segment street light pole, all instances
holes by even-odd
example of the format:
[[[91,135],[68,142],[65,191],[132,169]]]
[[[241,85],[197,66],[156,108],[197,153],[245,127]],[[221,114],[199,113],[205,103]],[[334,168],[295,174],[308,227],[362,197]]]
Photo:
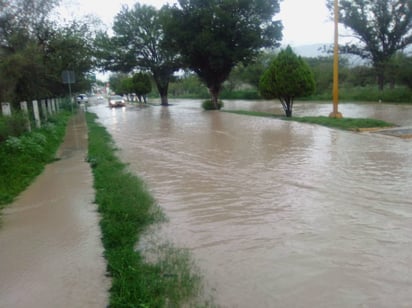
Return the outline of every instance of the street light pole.
[[[338,34],[339,12],[338,0],[334,0],[334,50],[333,73],[333,109],[332,113],[330,113],[329,117],[334,118],[343,118],[342,114],[338,111],[339,93],[339,51]]]

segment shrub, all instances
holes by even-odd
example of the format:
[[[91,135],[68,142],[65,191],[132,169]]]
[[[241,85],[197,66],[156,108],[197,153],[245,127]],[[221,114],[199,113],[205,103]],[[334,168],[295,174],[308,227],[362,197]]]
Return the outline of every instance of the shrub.
[[[27,132],[27,120],[26,116],[22,113],[18,112],[10,116],[0,116],[0,143],[6,140],[9,136],[13,136],[17,137],[21,135],[26,132]]]
[[[54,159],[55,153],[64,136],[67,122],[71,114],[67,112],[62,112],[53,118],[54,123],[48,123],[41,128],[30,133],[26,133],[19,136],[8,136],[3,143],[0,143],[0,209],[6,204],[12,202],[15,197],[30,184],[33,179],[42,171],[45,165]]]
[[[205,110],[220,110],[224,105],[225,104],[221,101],[218,101],[218,105],[216,109],[214,102],[213,104],[212,100],[207,100],[202,103],[202,108]]]

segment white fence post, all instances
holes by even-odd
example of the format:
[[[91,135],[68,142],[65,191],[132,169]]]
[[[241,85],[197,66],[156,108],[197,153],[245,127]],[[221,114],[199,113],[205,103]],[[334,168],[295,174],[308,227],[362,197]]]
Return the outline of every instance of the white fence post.
[[[51,99],[51,104],[52,104],[51,106],[53,114],[57,113],[56,112],[56,99],[54,98]]]
[[[53,113],[51,107],[51,100],[49,97],[47,100],[46,98],[46,103],[48,115],[53,115]]]
[[[5,103],[1,103],[2,108],[2,112],[3,116],[11,116],[11,104],[7,102],[3,102]]]
[[[36,127],[39,128],[41,127],[41,122],[40,118],[38,102],[37,100],[34,100],[32,101],[33,109],[34,116]]]
[[[31,125],[29,116],[27,103],[26,101],[22,101],[21,103],[20,101],[20,107],[26,119],[26,123],[28,131],[31,132]]]
[[[46,102],[43,98],[40,102],[41,106],[42,113],[46,121],[47,121],[48,117],[47,110]]]
[[[41,126],[42,120],[47,121],[49,116],[60,112],[61,98],[50,98],[52,99],[33,100],[31,101],[32,105],[32,110],[28,105],[27,101],[20,101],[20,108],[26,119],[27,130],[30,132],[32,131],[33,127],[40,128]],[[1,102],[0,111],[0,116],[12,116],[12,104],[8,102]],[[34,119],[34,127],[31,121],[31,115]]]

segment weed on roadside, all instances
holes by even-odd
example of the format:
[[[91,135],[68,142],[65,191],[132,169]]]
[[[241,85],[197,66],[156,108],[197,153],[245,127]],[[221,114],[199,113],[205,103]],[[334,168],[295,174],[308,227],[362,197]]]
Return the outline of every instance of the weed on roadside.
[[[110,136],[103,127],[97,124],[95,115],[87,112],[86,116],[89,129],[89,152],[86,159],[91,165],[94,177],[94,186],[96,193],[95,201],[98,205],[98,210],[101,214],[100,224],[103,236],[102,240],[105,250],[105,257],[107,261],[108,271],[112,281],[112,286],[110,290],[110,307],[206,307],[210,304],[193,304],[201,289],[201,279],[187,251],[175,248],[169,245],[159,248],[155,262],[148,261],[136,247],[142,236],[149,226],[164,220],[164,216],[142,180],[127,171],[127,165],[119,161],[115,154],[115,146]]]

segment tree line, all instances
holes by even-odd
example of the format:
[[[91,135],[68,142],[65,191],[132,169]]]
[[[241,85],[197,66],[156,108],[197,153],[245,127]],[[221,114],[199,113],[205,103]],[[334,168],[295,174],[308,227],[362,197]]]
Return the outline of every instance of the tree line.
[[[136,74],[150,74],[159,93],[163,105],[168,105],[169,83],[175,80],[177,71],[185,71],[194,74],[207,89],[212,102],[216,104],[224,86],[243,76],[242,83],[252,84],[258,89],[261,78],[280,52],[272,52],[281,45],[283,23],[275,18],[280,9],[278,0],[265,1],[255,0],[180,0],[174,6],[166,5],[160,9],[138,3],[130,7],[124,6],[115,17],[111,35],[106,31],[99,31],[93,19],[72,21],[65,24],[57,23],[51,13],[59,4],[59,0],[0,0],[0,100],[20,101],[27,98],[61,95],[68,91],[61,81],[61,71],[72,70],[76,76],[74,91],[82,91],[89,88],[93,78],[90,72],[100,70],[126,74],[129,79],[122,88],[136,89],[133,79]],[[356,75],[354,67],[342,72],[342,82],[352,81],[360,85],[375,80],[379,88],[401,82],[409,86],[411,82],[409,72],[411,60],[403,51],[412,43],[412,0],[341,0],[339,7],[340,22],[351,31],[354,40],[340,48],[342,53],[354,54],[364,59],[368,65],[359,67]],[[314,73],[317,90],[328,83],[326,69],[330,69],[327,57],[305,60]],[[328,7],[333,11],[333,0],[324,0]]]
[[[69,69],[75,73],[76,83],[72,85],[74,91],[81,91],[89,87],[93,79],[92,70],[96,68],[96,62],[94,58],[93,44],[94,40],[93,28],[96,22],[92,19],[84,20],[73,20],[64,24],[56,18],[56,10],[59,4],[58,0],[0,0],[0,101],[9,101],[15,104],[21,101],[37,98],[43,98],[68,95],[67,85],[62,84],[62,72]]]

